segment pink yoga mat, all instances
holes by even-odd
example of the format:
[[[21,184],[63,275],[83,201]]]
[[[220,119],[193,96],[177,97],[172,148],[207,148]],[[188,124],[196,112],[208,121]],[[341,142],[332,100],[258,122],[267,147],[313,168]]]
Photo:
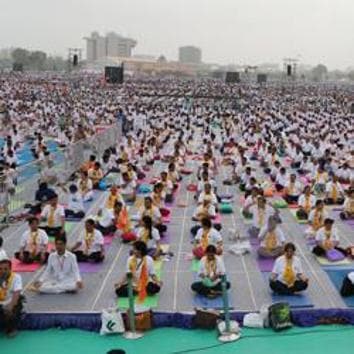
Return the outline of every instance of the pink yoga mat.
[[[111,245],[115,236],[113,235],[115,234],[110,234],[105,236],[104,237],[104,245]]]
[[[79,269],[80,273],[95,273],[99,271],[102,266],[102,263],[95,263],[83,262],[78,264],[79,265]]]
[[[212,220],[214,224],[220,224],[221,222],[221,214],[217,213],[219,214],[216,214],[216,217]]]
[[[39,263],[25,264],[14,258],[12,260],[11,258],[12,266],[12,270],[15,272],[34,272],[40,268],[41,266]]]

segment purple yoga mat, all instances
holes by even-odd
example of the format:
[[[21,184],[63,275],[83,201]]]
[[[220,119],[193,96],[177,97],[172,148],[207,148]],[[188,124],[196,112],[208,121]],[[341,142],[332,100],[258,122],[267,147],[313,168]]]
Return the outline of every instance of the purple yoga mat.
[[[271,272],[273,269],[273,267],[275,260],[271,258],[267,258],[259,257],[257,251],[259,246],[258,239],[256,244],[251,242],[251,244],[254,251],[255,249],[256,255],[256,259],[258,266],[259,270],[262,272]]]
[[[168,232],[163,234],[165,235],[162,237],[161,238],[161,244],[170,244],[171,237],[169,233]]]
[[[82,263],[78,263],[79,267],[80,273],[95,273],[99,271],[102,266],[102,262],[101,264],[97,263],[93,263],[83,262]]]

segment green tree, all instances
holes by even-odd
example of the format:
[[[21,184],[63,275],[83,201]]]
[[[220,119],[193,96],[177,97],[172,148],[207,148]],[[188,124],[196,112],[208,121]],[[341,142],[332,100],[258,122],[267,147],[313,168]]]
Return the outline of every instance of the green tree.
[[[317,66],[312,69],[312,76],[315,81],[322,81],[326,76],[328,72],[328,70],[326,66],[322,64],[318,64]]]

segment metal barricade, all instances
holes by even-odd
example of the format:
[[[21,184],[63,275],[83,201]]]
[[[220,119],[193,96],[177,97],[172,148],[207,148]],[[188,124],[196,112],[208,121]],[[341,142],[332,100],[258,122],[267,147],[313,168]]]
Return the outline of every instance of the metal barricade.
[[[43,163],[36,161],[31,162],[18,168],[18,181],[14,193],[8,193],[6,186],[2,188],[6,191],[6,197],[2,194],[1,175],[0,178],[0,209],[2,204],[6,203],[5,207],[6,211],[6,220],[11,215],[21,212],[26,204],[33,201],[40,180],[52,180],[52,183],[65,183],[73,173],[77,171],[84,161],[88,159],[91,153],[101,158],[104,150],[112,146],[116,146],[118,138],[120,135],[120,127],[116,124],[94,135],[70,145],[64,149],[58,149],[54,155],[56,163],[50,167],[43,166]]]

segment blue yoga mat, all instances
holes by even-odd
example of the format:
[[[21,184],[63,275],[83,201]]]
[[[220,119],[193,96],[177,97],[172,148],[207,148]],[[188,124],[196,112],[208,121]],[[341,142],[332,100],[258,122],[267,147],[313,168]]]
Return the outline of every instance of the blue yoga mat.
[[[293,295],[281,295],[275,294],[270,290],[271,293],[272,303],[283,302],[287,302],[290,306],[292,308],[309,308],[314,307],[314,303],[313,305],[311,298],[305,293],[307,292],[302,292],[301,294]],[[262,274],[267,283],[268,286],[270,274],[269,272],[263,272]]]
[[[343,280],[349,272],[354,271],[353,267],[350,269],[343,269],[337,270],[339,269],[333,270],[326,270],[326,272],[328,276],[339,293],[340,291]],[[354,307],[354,296],[350,296],[352,297],[342,297],[343,301],[345,302],[348,307]]]

